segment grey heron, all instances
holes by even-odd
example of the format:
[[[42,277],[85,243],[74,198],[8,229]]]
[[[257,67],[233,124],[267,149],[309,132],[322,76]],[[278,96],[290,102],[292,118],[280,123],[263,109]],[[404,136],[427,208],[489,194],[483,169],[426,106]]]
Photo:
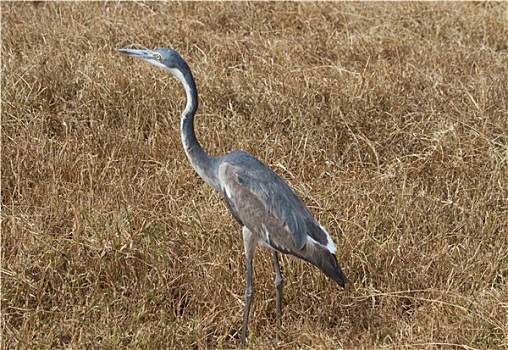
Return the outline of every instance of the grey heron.
[[[241,337],[241,347],[245,344],[250,309],[253,296],[252,276],[253,272],[252,262],[256,245],[272,248],[272,257],[275,268],[276,304],[276,340],[279,341],[279,334],[283,286],[284,282],[278,259],[278,253],[290,254],[307,261],[316,266],[340,286],[344,287],[347,279],[340,267],[336,257],[336,247],[328,232],[315,219],[299,196],[279,176],[263,163],[252,155],[243,151],[235,151],[219,157],[210,156],[203,149],[196,137],[194,127],[194,119],[198,106],[198,94],[194,79],[189,66],[175,50],[166,48],[153,50],[119,49],[118,52],[132,56],[169,71],[183,84],[186,93],[187,101],[181,119],[181,136],[184,150],[192,166],[203,180],[223,195],[227,207],[236,221],[242,226],[244,247],[246,258],[246,285],[244,312]]]

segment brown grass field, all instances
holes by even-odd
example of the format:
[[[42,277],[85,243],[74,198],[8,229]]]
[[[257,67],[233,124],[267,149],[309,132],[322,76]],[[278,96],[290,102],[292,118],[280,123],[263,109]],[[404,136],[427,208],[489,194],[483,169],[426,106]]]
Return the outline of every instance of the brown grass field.
[[[268,249],[258,249],[254,262],[254,299],[247,343],[251,349],[508,349],[508,15],[506,3],[151,3],[2,3],[1,245],[2,349],[230,349],[239,347],[245,285],[245,261],[240,227],[233,221],[222,199],[197,176],[186,158],[180,143],[179,120],[186,98],[181,84],[168,73],[113,51],[121,47],[148,48],[171,47],[179,51],[191,66],[201,95],[195,130],[206,151],[216,156],[240,148],[254,154],[290,183],[337,242],[338,258],[351,283],[343,291],[313,266],[287,255],[281,260],[285,282],[281,343],[275,344],[275,276]]]

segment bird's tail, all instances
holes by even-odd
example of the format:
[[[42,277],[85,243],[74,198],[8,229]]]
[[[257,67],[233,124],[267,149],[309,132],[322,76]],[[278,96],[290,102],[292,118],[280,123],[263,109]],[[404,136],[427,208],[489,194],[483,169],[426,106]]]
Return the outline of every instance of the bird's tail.
[[[302,250],[302,258],[308,261],[316,266],[326,275],[333,280],[340,286],[344,288],[347,281],[347,278],[344,273],[340,267],[335,254],[332,254],[327,248],[320,245],[312,243],[307,240],[306,244]]]

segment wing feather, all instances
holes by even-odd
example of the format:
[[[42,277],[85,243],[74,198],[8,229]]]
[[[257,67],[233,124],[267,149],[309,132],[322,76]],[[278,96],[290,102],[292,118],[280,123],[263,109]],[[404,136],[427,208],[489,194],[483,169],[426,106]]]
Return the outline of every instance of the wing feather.
[[[331,238],[324,228],[314,218],[303,202],[293,190],[277,175],[270,169],[250,154],[238,151],[221,157],[218,174],[227,206],[236,220],[256,235],[260,243],[285,254],[292,254],[313,264],[343,287],[347,280],[339,265],[335,255],[336,248]]]
[[[281,178],[265,165],[250,154],[243,152],[235,152],[228,155],[221,165],[220,170],[221,180],[225,187],[223,191],[228,207],[237,221],[241,223],[249,222],[248,217],[263,210],[265,216],[270,216],[279,223],[277,228],[273,227],[270,231],[279,231],[283,229],[289,232],[296,248],[301,249],[307,240],[307,234],[319,234],[321,229],[303,202],[293,190]],[[316,237],[315,240],[319,242],[326,242],[326,237]],[[278,237],[272,236],[271,239],[275,241]]]

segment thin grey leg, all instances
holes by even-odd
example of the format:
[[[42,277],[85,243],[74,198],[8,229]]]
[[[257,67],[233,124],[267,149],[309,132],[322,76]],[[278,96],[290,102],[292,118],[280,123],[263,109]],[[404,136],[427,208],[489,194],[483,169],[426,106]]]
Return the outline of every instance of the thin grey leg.
[[[246,280],[247,285],[245,295],[245,302],[243,322],[242,328],[241,339],[241,348],[245,347],[245,340],[247,332],[249,316],[251,304],[253,297],[253,288],[252,277],[253,271],[252,264],[255,246],[256,242],[253,233],[243,226],[243,233],[244,245],[247,263],[246,266],[247,271],[246,276]]]
[[[283,289],[284,285],[284,280],[282,276],[280,267],[278,259],[278,254],[274,249],[273,254],[273,259],[275,268],[276,276],[275,282],[276,292],[276,324],[277,322],[276,329],[276,341],[279,342],[280,340],[281,316],[282,300]]]

